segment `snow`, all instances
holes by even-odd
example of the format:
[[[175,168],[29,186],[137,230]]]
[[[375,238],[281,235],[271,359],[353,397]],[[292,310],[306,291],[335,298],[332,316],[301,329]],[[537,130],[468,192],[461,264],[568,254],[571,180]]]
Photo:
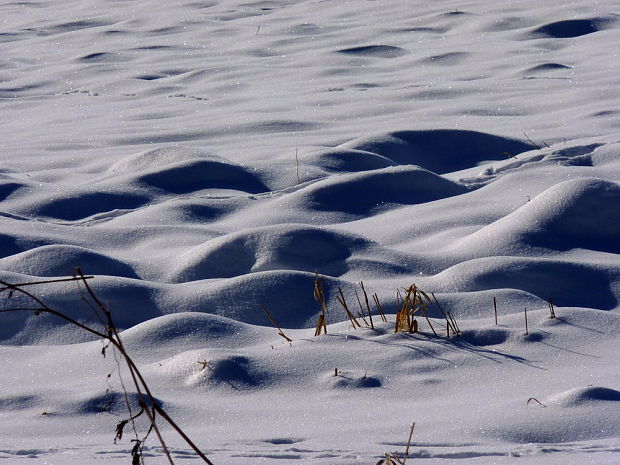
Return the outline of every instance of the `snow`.
[[[0,2],[0,280],[16,284],[71,276],[76,266],[95,277],[88,282],[112,313],[124,343],[160,403],[216,465],[299,463],[317,465],[375,464],[387,452],[404,453],[410,425],[415,422],[409,461],[432,464],[611,464],[620,462],[620,384],[616,356],[620,347],[620,186],[620,103],[619,16],[617,2],[573,0],[556,4],[528,0],[415,2],[358,0],[68,1]],[[127,415],[121,377],[111,348],[102,357],[102,342],[48,314],[1,313],[0,462],[62,465],[131,463],[132,431],[114,443],[115,426]],[[418,314],[419,334],[394,333],[397,296],[412,284],[435,296],[441,307],[454,315],[462,335],[449,337],[438,305],[428,305],[429,320]],[[97,324],[76,283],[66,282],[28,287],[51,307],[88,324]],[[362,281],[370,296],[376,293],[388,315],[385,323],[373,308],[373,328],[354,329],[337,299],[339,287],[356,316]],[[170,427],[160,425],[176,464],[198,463],[195,455]],[[313,336],[321,308],[312,295],[317,272],[325,282],[328,334]],[[144,449],[145,463],[165,463],[154,435]],[[2,309],[26,302],[2,292]],[[260,308],[265,307],[292,343],[281,337]],[[551,318],[547,300],[554,301],[557,318]]]

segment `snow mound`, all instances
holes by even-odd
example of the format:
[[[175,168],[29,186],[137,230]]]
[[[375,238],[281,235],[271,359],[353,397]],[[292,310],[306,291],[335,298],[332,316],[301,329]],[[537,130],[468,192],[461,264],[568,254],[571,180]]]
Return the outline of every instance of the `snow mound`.
[[[164,347],[180,350],[184,348],[227,347],[242,347],[251,345],[261,341],[265,334],[273,335],[271,329],[254,326],[250,326],[234,320],[211,314],[196,312],[185,312],[176,314],[166,315],[146,321],[122,332],[122,341],[130,352],[145,347],[151,347],[160,350]]]
[[[22,251],[22,247],[18,244],[18,240],[15,236],[8,234],[0,234],[0,257],[9,257]]]
[[[82,415],[108,413],[117,416],[126,415],[128,402],[133,411],[140,411],[139,401],[140,397],[137,393],[132,392],[124,393],[125,392],[112,391],[100,392],[87,393],[63,399],[56,408],[47,413],[53,415]],[[155,398],[156,405],[166,408],[161,400]],[[151,404],[147,399],[147,405]]]
[[[120,276],[130,278],[137,278],[135,271],[131,266],[119,260],[106,255],[94,252],[85,248],[67,245],[46,245],[0,259],[0,268],[12,272],[41,277],[48,277],[71,276],[77,267],[88,270],[88,274]]]
[[[340,212],[359,217],[371,216],[390,208],[394,208],[401,205],[411,205],[420,203],[429,202],[464,193],[466,190],[463,186],[443,178],[425,169],[414,166],[401,166],[331,177],[313,184],[291,195],[290,203],[295,202],[299,207],[311,210],[330,212]]]
[[[369,45],[365,46],[360,46],[338,50],[338,53],[367,57],[394,58],[407,54],[407,51],[397,46],[383,45]]]
[[[200,160],[196,161],[189,161],[166,165],[154,171],[142,174],[135,180],[150,187],[159,189],[176,194],[184,194],[205,189],[227,189],[253,193],[265,192],[269,189],[252,173],[241,166],[217,160]]]
[[[516,253],[526,247],[537,247],[555,250],[568,250],[578,248],[588,249],[611,253],[620,253],[620,244],[617,239],[620,235],[620,223],[615,219],[620,218],[620,188],[618,184],[597,179],[586,178],[561,182],[549,188],[512,213],[458,241],[454,246],[460,249],[498,255]]]
[[[552,298],[556,305],[581,306],[609,310],[615,308],[618,303],[613,290],[618,283],[620,276],[617,272],[611,273],[604,268],[589,264],[545,258],[501,257],[488,257],[466,261],[455,265],[432,277],[429,281],[443,291],[457,292],[469,292],[494,289],[516,289],[524,291],[545,300]]]
[[[544,405],[564,407],[575,407],[579,406],[600,404],[604,405],[608,403],[620,403],[620,391],[606,387],[596,386],[587,386],[589,387],[576,388],[551,396],[546,401]],[[616,404],[619,408],[620,404]]]
[[[461,336],[464,341],[476,346],[493,346],[502,344],[509,340],[512,332],[502,328],[485,328],[487,329],[467,330],[463,331]]]
[[[609,26],[612,21],[610,18],[600,17],[592,17],[594,18],[571,19],[551,22],[535,28],[530,34],[530,38],[542,38],[540,37],[559,39],[570,38],[574,38],[590,34],[595,33]]]
[[[346,371],[341,371],[335,372],[323,376],[323,381],[327,389],[354,391],[360,389],[365,389],[380,388],[383,384],[380,378],[366,373]]]
[[[357,268],[390,270],[395,273],[404,273],[406,269],[389,260],[389,257],[402,263],[406,258],[385,250],[386,260],[378,260],[374,258],[380,246],[359,236],[337,232],[328,229],[298,225],[279,225],[246,230],[213,239],[190,250],[177,258],[167,278],[172,282],[183,282],[217,278],[228,278],[256,272],[275,270],[294,270],[310,272],[319,272],[323,275],[339,276],[347,272],[352,267]]]
[[[20,189],[26,186],[26,184],[9,180],[8,181],[0,180],[0,200],[4,200],[13,194]]]
[[[195,388],[200,388],[207,389],[216,388],[235,391],[247,391],[267,387],[269,378],[268,374],[261,371],[250,357],[238,355],[233,355],[214,358],[208,361],[208,365],[203,369],[189,376],[185,383]]]
[[[397,165],[393,160],[381,155],[361,150],[356,150],[336,148],[335,149],[327,150],[317,154],[311,162],[324,169],[335,173],[352,172],[356,172],[386,168]]]
[[[475,166],[490,160],[504,160],[508,156],[512,156],[534,149],[533,145],[516,139],[491,134],[468,130],[435,129],[437,130],[419,130],[399,131],[379,136],[357,139],[343,144],[338,148],[356,150],[374,153],[401,165],[415,164],[435,173],[442,174],[461,170]]]
[[[245,323],[266,326],[270,323],[260,309],[264,305],[281,327],[298,328],[315,327],[320,308],[313,296],[315,274],[310,272],[290,271],[264,271],[244,275],[224,280],[198,281],[193,285],[202,287],[205,292],[184,297],[182,288],[169,296],[170,300],[177,293],[184,303],[185,310],[206,311]],[[335,297],[338,285],[347,291],[353,286],[346,281],[325,277],[325,284],[329,305],[334,307],[338,304]],[[337,319],[342,320],[347,317],[343,315]]]
[[[198,148],[179,146],[171,147],[160,147],[122,158],[110,165],[107,171],[111,173],[118,173],[125,174],[131,172],[135,172],[139,173],[148,170],[154,170],[163,166],[192,161],[197,161],[205,159],[215,161],[224,161],[224,159],[215,155],[210,154]]]
[[[150,197],[139,193],[131,192],[111,192],[86,190],[76,191],[61,193],[63,194],[50,200],[47,196],[43,197],[26,209],[26,213],[33,216],[38,215],[66,221],[77,221],[98,214],[119,210],[130,210],[144,206],[150,201]]]
[[[620,432],[620,426],[616,420],[620,412],[620,392],[614,389],[597,386],[589,386],[584,388],[574,388],[549,397],[540,401],[530,399],[527,409],[515,412],[510,419],[503,419],[501,427],[491,429],[490,433],[504,440],[520,443],[558,444],[617,436]]]

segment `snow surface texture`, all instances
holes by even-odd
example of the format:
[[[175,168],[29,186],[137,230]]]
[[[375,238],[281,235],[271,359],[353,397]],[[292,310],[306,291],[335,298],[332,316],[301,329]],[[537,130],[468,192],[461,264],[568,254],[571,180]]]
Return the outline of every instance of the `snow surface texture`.
[[[217,465],[270,464],[374,464],[385,451],[404,451],[409,424],[416,421],[410,463],[606,464],[620,462],[620,375],[616,364],[620,341],[620,59],[620,8],[612,0],[551,2],[312,0],[100,1],[0,2],[0,278],[13,283],[71,275],[75,266],[92,275],[94,291],[110,308],[128,346],[161,403]],[[129,463],[130,435],[113,445],[114,426],[124,417],[124,399],[112,357],[101,358],[101,343],[44,315],[1,314],[0,461],[64,465]],[[429,308],[441,337],[434,337],[423,318],[417,335],[393,334],[396,289],[416,283],[456,316],[463,335],[447,339],[438,309]],[[335,299],[340,286],[354,311],[359,280],[381,299],[391,322],[354,331]],[[88,314],[73,283],[36,288],[50,306],[87,322]],[[328,335],[312,337],[320,308],[313,298],[314,272],[324,276],[328,305]],[[197,463],[187,446],[164,428],[177,463]],[[263,304],[293,342],[286,344],[261,311]],[[154,438],[147,443],[146,463],[163,463]],[[548,298],[556,304],[557,319],[549,319]],[[498,302],[499,326],[493,321],[493,296]],[[529,334],[525,335],[523,308],[528,308]]]

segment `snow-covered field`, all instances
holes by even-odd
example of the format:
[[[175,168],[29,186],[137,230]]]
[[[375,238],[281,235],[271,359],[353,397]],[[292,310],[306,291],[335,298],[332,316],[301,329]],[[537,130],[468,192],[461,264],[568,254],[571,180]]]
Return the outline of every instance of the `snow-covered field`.
[[[210,0],[35,0],[0,4],[0,280],[17,283],[70,276],[79,265],[100,299],[110,308],[126,345],[163,407],[217,465],[289,464],[332,465],[374,464],[387,452],[404,453],[410,424],[416,422],[408,464],[620,464],[620,185],[620,6],[613,0],[536,1]],[[111,350],[102,358],[102,343],[50,316],[0,312],[0,462],[62,465],[131,463],[132,431],[113,444],[115,425],[126,416],[121,384]],[[397,294],[412,284],[436,296],[443,309],[453,314],[463,334],[449,337],[437,305],[427,307],[438,336],[418,313],[419,333],[394,333]],[[50,306],[89,324],[96,324],[75,282],[28,287]],[[337,299],[339,287],[356,315],[360,280],[370,294],[377,294],[388,316],[385,324],[372,305],[375,328],[354,329]],[[313,297],[315,272],[323,278],[327,300],[327,335],[313,336],[321,308]],[[173,430],[161,425],[176,464],[200,463]],[[153,434],[143,452],[146,465],[166,462]],[[260,308],[264,305],[292,342],[283,340]],[[26,304],[4,291],[0,308]],[[557,318],[551,319],[547,299],[554,301]]]

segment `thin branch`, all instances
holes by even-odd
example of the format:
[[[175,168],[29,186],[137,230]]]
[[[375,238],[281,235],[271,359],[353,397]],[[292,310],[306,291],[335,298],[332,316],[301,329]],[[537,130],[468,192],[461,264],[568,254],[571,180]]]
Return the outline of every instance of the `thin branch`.
[[[214,465],[209,460],[160,406],[150,390],[140,371],[125,349],[118,330],[113,321],[111,313],[99,299],[86,281],[92,277],[84,275],[78,267],[75,277],[64,279],[43,281],[18,285],[7,283],[0,280],[0,285],[4,286],[0,292],[7,290],[19,293],[36,303],[39,307],[18,307],[6,309],[0,309],[0,313],[6,313],[14,311],[28,311],[36,314],[47,313],[55,316],[108,342],[113,346],[114,351],[118,351],[123,358],[128,369],[138,396],[138,402],[141,410],[134,416],[128,403],[130,418],[117,425],[117,437],[122,436],[122,429],[127,422],[132,422],[144,412],[149,417],[150,425],[149,430],[142,441],[136,439],[137,451],[141,446],[152,430],[154,430],[170,465],[174,465],[172,457],[156,423],[156,414],[160,415],[208,465]],[[82,283],[87,294],[94,304],[93,310],[99,319],[98,311],[105,317],[105,321],[101,320],[106,328],[106,333],[97,330],[49,307],[41,299],[19,286],[72,281],[78,281]],[[131,456],[139,456],[137,452]],[[121,383],[125,389],[121,377]]]

